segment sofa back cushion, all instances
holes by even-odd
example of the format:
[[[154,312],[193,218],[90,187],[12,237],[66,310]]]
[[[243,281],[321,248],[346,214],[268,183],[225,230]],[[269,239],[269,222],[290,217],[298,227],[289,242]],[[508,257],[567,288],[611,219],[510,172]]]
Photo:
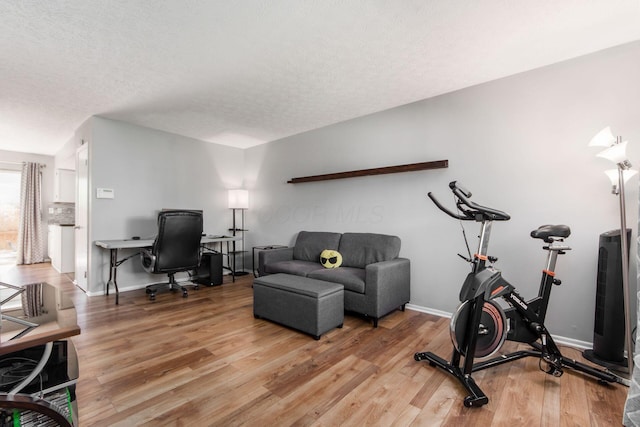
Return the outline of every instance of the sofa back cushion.
[[[327,232],[318,232],[300,231],[297,238],[293,251],[293,260],[299,260],[317,262],[320,266],[320,255],[323,250],[327,249],[338,250],[341,237],[341,233]]]
[[[365,268],[365,266],[372,263],[390,260],[397,258],[399,254],[401,243],[400,238],[396,236],[370,233],[344,233],[340,240],[339,251],[343,258],[342,266],[348,267]]]

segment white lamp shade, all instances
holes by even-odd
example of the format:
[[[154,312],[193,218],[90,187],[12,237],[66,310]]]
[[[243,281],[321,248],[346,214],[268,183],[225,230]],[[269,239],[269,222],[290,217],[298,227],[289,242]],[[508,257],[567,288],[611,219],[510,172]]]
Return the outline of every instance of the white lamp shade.
[[[599,146],[608,147],[612,145],[616,140],[611,131],[610,127],[606,127],[593,137],[587,146]]]
[[[612,169],[604,172],[607,176],[611,182],[612,185],[618,185],[619,174],[618,173],[618,169]],[[638,171],[630,169],[626,169],[628,170],[623,170],[623,178],[625,184],[631,177],[632,177],[638,173]]]
[[[617,164],[622,163],[627,160],[626,153],[626,148],[628,141],[624,141],[619,144],[616,144],[608,148],[601,152],[596,155],[597,157],[601,157],[611,161],[612,162]]]
[[[228,190],[228,209],[248,209],[249,199],[248,191],[243,189]]]

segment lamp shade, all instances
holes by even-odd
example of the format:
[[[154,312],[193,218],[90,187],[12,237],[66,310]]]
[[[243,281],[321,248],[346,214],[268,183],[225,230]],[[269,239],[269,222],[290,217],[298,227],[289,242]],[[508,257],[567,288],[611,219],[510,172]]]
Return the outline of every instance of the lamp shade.
[[[249,197],[248,195],[248,191],[243,189],[228,190],[228,209],[248,209],[248,201]]]
[[[626,148],[628,141],[624,141],[614,145],[604,150],[596,155],[598,157],[604,158],[612,162],[617,164],[625,162],[627,160],[626,153]]]
[[[610,180],[613,186],[618,185],[619,175],[618,169],[612,169],[604,172]],[[623,170],[623,178],[625,184],[631,177],[632,177],[638,173],[638,171],[630,169],[626,169],[628,170]]]
[[[591,140],[587,146],[599,146],[608,147],[612,145],[616,140],[611,131],[610,127],[606,127],[596,134]]]

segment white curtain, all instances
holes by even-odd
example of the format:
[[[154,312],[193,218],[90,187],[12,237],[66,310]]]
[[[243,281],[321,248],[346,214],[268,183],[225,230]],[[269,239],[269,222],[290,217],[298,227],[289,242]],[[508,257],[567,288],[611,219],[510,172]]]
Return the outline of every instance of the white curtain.
[[[44,262],[41,214],[41,176],[40,172],[41,164],[30,162],[24,162],[22,170],[21,189],[20,212],[21,217],[19,226],[17,248],[17,264],[28,264],[39,263]]]
[[[26,318],[36,317],[43,314],[43,298],[42,283],[35,283],[31,284],[23,285],[24,290],[21,294],[22,309]]]

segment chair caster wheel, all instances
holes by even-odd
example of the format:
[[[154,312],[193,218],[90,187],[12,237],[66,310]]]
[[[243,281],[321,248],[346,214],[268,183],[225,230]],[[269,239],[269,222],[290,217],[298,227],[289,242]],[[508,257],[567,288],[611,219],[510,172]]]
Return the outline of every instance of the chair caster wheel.
[[[156,297],[155,299],[155,294],[150,293],[149,298],[150,301],[155,301]]]
[[[187,291],[183,291],[182,295],[184,299],[185,298],[188,297],[188,293]]]
[[[199,290],[199,285],[196,285],[192,288],[195,290]]]

